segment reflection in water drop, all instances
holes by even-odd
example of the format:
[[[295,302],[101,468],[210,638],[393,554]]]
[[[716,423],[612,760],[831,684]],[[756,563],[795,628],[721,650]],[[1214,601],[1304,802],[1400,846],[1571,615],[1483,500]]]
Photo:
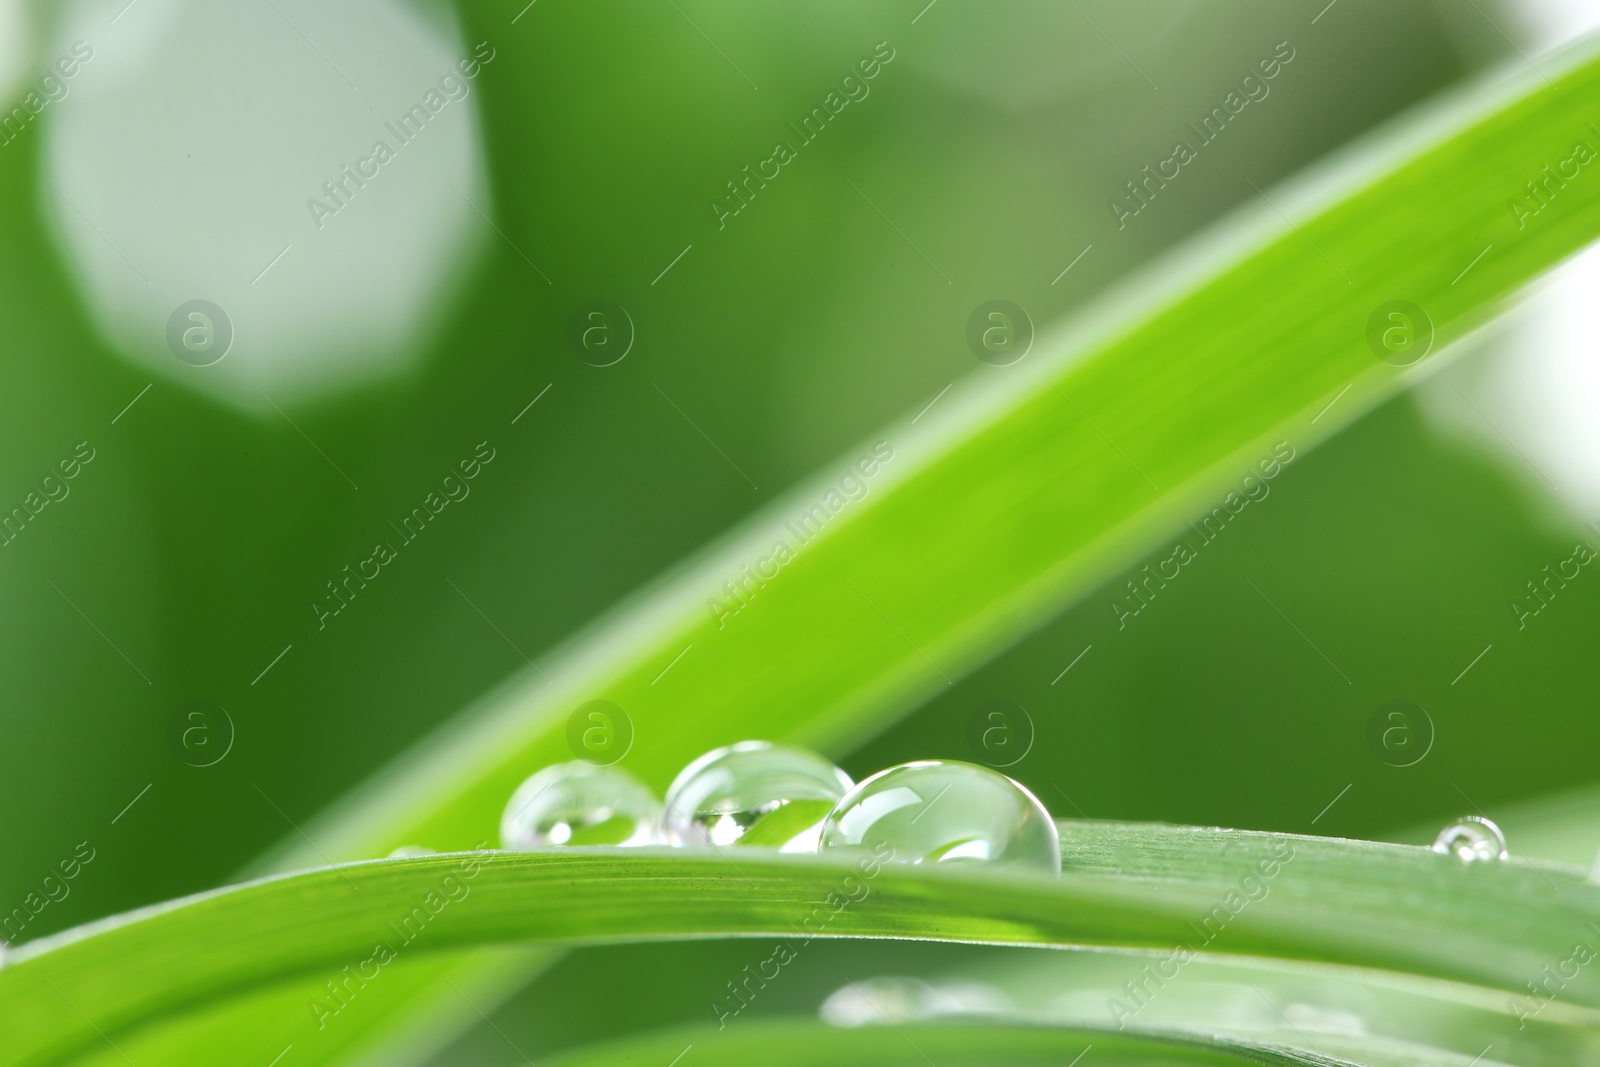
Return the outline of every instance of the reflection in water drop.
[[[551,845],[607,845],[632,846],[654,844],[662,805],[644,784],[622,768],[577,761],[544,768],[523,782],[509,801],[501,821],[502,845],[509,849],[528,849]]]
[[[793,852],[814,852],[821,823],[852,783],[848,776],[823,757],[807,750],[748,740],[707,753],[683,768],[666,794],[666,831],[671,844],[755,845]]]
[[[88,58],[64,84],[67,92],[39,116],[44,138],[38,194],[95,323],[116,351],[158,374],[276,419],[273,408],[405,371],[441,309],[488,212],[476,112],[480,74],[496,53],[492,43],[463,47],[439,10],[401,0],[356,0],[330,5],[288,0],[267,4],[219,4],[193,0],[76,0],[64,10],[57,38],[42,51],[50,59],[79,41]],[[176,310],[199,300],[218,310],[207,319],[232,328],[232,348],[185,346],[175,357],[166,326]]]
[[[891,1025],[941,1016],[1000,1013],[1014,1010],[1014,1004],[1003,992],[989,985],[960,981],[935,984],[909,977],[879,977],[849,983],[837,990],[824,1001],[819,1010],[820,1018],[830,1025],[847,1028],[886,1023]]]
[[[957,761],[919,761],[887,769],[864,780],[841,799],[823,826],[819,851],[855,851],[889,845],[896,861],[915,863],[977,863],[1014,867],[1057,874],[1061,866],[1059,834],[1049,813],[1034,795],[1011,778],[985,767]]]
[[[1496,824],[1486,818],[1478,816],[1466,816],[1442,830],[1432,846],[1432,850],[1442,854],[1453,855],[1464,862],[1507,859],[1508,853],[1505,837]]]

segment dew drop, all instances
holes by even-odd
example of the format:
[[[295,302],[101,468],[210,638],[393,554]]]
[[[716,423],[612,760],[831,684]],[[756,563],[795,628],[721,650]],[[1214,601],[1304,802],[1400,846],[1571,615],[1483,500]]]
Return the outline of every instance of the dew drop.
[[[527,849],[550,845],[605,845],[634,846],[654,843],[662,806],[648,787],[622,768],[579,761],[545,767],[522,783],[510,799],[501,820],[501,842],[506,849]]]
[[[917,761],[890,768],[865,779],[841,799],[823,825],[819,851],[876,851],[881,858],[886,845],[895,861],[914,863],[983,863],[1058,874],[1061,867],[1059,834],[1049,812],[1031,792],[1010,778],[988,768],[959,761]]]
[[[684,767],[666,794],[666,833],[672,845],[750,845],[795,852],[814,852],[821,823],[853,783],[847,775],[823,757],[807,750],[759,741],[746,741],[708,752]]]
[[[1465,816],[1441,830],[1431,849],[1438,853],[1454,856],[1464,862],[1474,862],[1506,859],[1508,855],[1506,840],[1498,826],[1489,819],[1478,816]]]

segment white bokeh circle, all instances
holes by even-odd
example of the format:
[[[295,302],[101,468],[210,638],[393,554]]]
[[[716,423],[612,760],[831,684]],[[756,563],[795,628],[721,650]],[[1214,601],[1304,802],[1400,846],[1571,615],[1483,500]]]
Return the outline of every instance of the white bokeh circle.
[[[409,368],[485,228],[488,206],[476,107],[483,69],[498,56],[491,43],[462,45],[445,17],[405,0],[351,0],[332,6],[305,0],[260,0],[223,4],[191,0],[79,0],[66,8],[44,61],[92,50],[40,117],[44,140],[39,196],[92,318],[114,349],[153,372],[256,412],[333,395]],[[223,308],[235,333],[228,357],[204,367],[175,358],[166,341],[166,324],[176,308],[199,299]]]

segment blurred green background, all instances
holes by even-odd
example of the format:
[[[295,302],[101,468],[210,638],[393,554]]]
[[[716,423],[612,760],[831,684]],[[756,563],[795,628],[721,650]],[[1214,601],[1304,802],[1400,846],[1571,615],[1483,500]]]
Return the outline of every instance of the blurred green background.
[[[1519,8],[1433,4],[1005,2],[733,4],[516,0],[413,10],[454,55],[486,40],[497,55],[472,84],[486,179],[465,265],[438,279],[438,304],[407,368],[265,411],[235,407],[186,382],[187,366],[153,374],[107,329],[61,228],[46,139],[66,109],[96,105],[89,80],[0,149],[0,503],[16,504],[81,440],[96,451],[70,489],[0,551],[6,771],[0,778],[0,908],[18,903],[81,840],[97,857],[26,937],[221,883],[466,703],[788,487],[966,376],[1006,373],[976,361],[962,337],[971,310],[996,296],[1021,303],[1041,329],[1289,175],[1411,106],[1536,43],[1537,22]],[[1513,454],[1449,436],[1407,395],[1295,462],[1125,630],[1110,609],[1126,574],[844,760],[856,777],[907,758],[966,757],[967,716],[989,699],[1025,707],[1037,739],[1014,773],[1062,817],[1157,820],[1376,838],[1592,783],[1600,596],[1581,579],[1524,631],[1506,604],[1573,546],[1584,518]],[[575,954],[496,1018],[530,1056],[583,1037],[585,1022],[561,1006],[672,971],[737,969],[743,947],[597,949]],[[1296,57],[1201,157],[1121,231],[1105,202],[1285,40]],[[485,439],[497,452],[472,489],[325,629],[308,606]],[[882,41],[895,53],[869,86],[722,230],[709,204]],[[105,24],[95,63],[125,79],[114,48],[184,18],[183,3],[25,8],[21,94],[60,34]],[[316,10],[281,4],[300,36],[235,42],[260,91],[314,77],[343,92],[324,66],[381,65],[382,54],[318,56]],[[826,946],[768,1010],[811,1010],[843,973],[928,967],[975,950]],[[569,316],[593,298],[624,306],[638,335],[626,359],[603,369],[578,360],[565,342]],[[1366,740],[1370,715],[1394,698],[1427,708],[1437,736],[1426,760],[1401,769],[1379,760]],[[225,759],[197,768],[173,740],[192,701],[224,707],[237,733]],[[294,161],[304,180],[252,194],[292,210],[361,145]],[[705,1007],[659,985],[629,1027],[700,1017]],[[450,1054],[464,1062],[518,1062],[484,1029]],[[1498,358],[1516,335],[1484,337],[1462,361]],[[192,129],[182,137],[227,145],[239,131]],[[252,354],[261,383],[274,383],[271,352]],[[372,101],[374,123],[406,103]]]

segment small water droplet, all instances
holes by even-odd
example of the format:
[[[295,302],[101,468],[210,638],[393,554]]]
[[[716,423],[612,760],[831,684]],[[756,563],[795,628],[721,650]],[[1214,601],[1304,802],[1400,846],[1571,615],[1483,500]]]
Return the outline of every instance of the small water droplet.
[[[965,762],[929,760],[904,764],[881,771],[857,785],[839,801],[823,826],[819,851],[873,851],[887,844],[895,861],[914,863],[984,863],[1058,874],[1061,867],[1059,835],[1049,812],[1033,794],[1009,777],[987,768]]]
[[[814,852],[821,823],[852,784],[849,777],[825,758],[807,750],[759,741],[745,741],[706,753],[683,768],[666,793],[666,832],[672,845],[714,844],[719,847],[734,844],[769,847],[785,851]]]
[[[413,845],[403,845],[396,848],[389,853],[387,858],[412,858],[436,854],[435,850],[423,846]]]
[[[512,796],[501,819],[501,840],[506,849],[527,849],[550,845],[607,845],[632,846],[654,844],[662,807],[650,789],[628,772],[616,766],[602,766],[580,761],[548,766],[525,780]]]
[[[1478,816],[1465,816],[1443,829],[1432,846],[1432,850],[1438,853],[1454,856],[1464,862],[1474,862],[1490,860],[1505,860],[1508,856],[1506,839],[1497,825],[1489,819]]]

